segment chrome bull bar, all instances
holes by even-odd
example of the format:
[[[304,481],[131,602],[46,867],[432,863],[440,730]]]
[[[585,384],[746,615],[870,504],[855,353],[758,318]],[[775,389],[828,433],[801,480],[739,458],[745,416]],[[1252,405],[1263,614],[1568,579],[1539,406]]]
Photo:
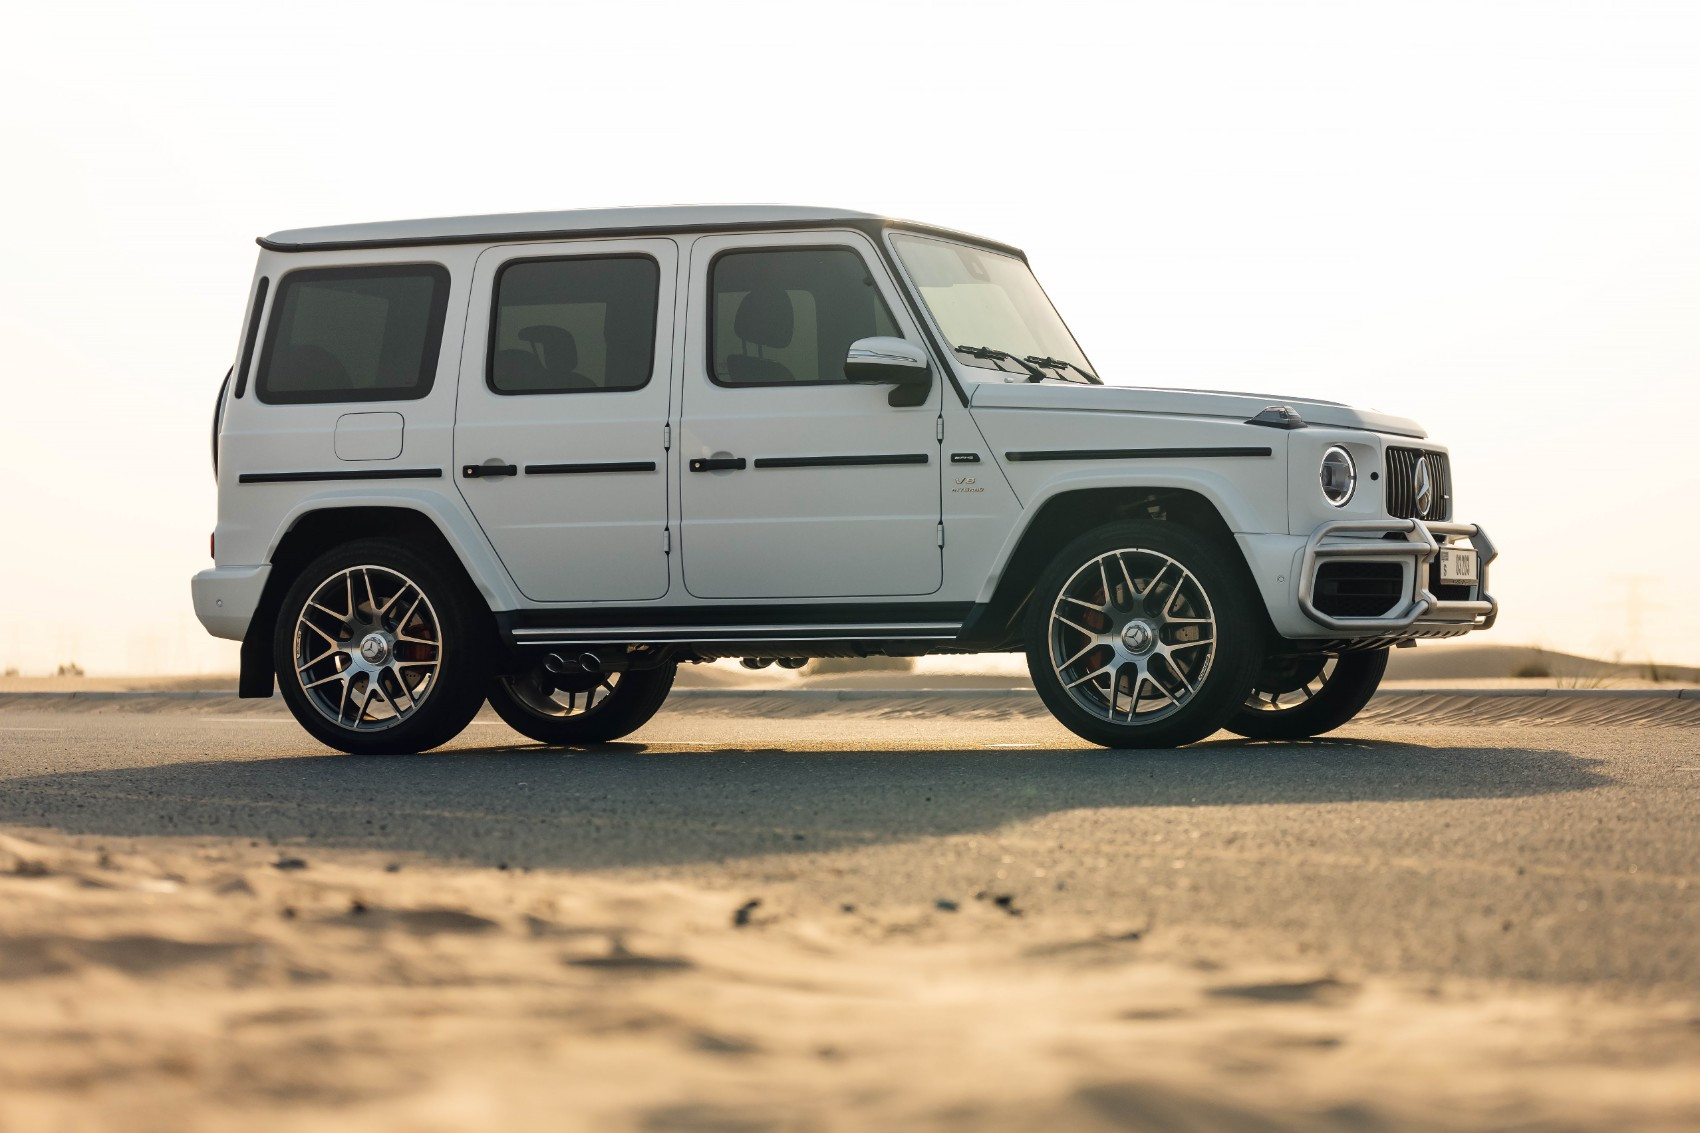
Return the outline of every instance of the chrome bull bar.
[[[1413,519],[1394,519],[1374,521],[1332,521],[1315,528],[1304,547],[1298,583],[1298,602],[1306,617],[1330,629],[1344,631],[1386,631],[1421,626],[1453,625],[1466,629],[1485,629],[1494,624],[1499,604],[1487,591],[1487,566],[1498,555],[1493,543],[1478,525]],[[1317,567],[1322,560],[1347,558],[1384,559],[1391,557],[1412,558],[1413,588],[1402,607],[1392,614],[1360,618],[1341,618],[1324,613],[1313,603]],[[1436,537],[1467,538],[1479,556],[1478,599],[1463,601],[1438,599],[1428,587],[1428,565],[1435,560],[1444,543]],[[1384,536],[1391,533],[1406,535],[1406,542],[1356,540],[1347,544],[1323,545],[1333,536],[1373,534]]]

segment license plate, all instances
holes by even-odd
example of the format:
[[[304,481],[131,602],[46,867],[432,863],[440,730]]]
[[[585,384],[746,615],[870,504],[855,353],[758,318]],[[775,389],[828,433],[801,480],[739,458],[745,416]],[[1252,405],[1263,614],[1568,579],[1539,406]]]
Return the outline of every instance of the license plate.
[[[1479,581],[1478,564],[1478,554],[1474,549],[1454,548],[1442,548],[1439,552],[1439,582],[1444,585],[1474,585]]]

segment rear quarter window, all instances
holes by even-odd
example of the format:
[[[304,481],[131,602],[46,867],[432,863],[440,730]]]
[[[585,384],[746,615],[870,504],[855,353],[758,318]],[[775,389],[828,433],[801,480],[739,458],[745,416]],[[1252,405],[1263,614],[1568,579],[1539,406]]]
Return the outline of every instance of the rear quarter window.
[[[261,402],[289,404],[404,400],[425,397],[433,386],[450,284],[447,269],[433,263],[296,270],[281,278],[254,388]]]

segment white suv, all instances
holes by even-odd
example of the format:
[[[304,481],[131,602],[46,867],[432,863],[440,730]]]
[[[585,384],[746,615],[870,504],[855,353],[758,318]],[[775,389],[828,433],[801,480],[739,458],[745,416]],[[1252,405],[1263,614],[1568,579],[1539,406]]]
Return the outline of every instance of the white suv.
[[[1312,736],[1348,721],[1376,689],[1390,646],[1488,627],[1497,609],[1483,587],[1494,548],[1477,525],[1455,522],[1447,456],[1414,422],[1333,403],[1102,384],[1016,248],[957,232],[834,209],[696,206],[473,217],[286,231],[264,238],[237,359],[220,393],[213,434],[219,501],[214,567],[193,579],[195,611],[212,634],[242,641],[241,695],[269,696],[276,680],[299,723],[325,743],[350,752],[423,750],[454,738],[486,699],[517,731],[549,745],[604,742],[640,727],[665,700],[678,664],[733,657],[796,666],[806,657],[1025,651],[1037,691],[1060,721],[1087,740],[1120,748],[1188,744],[1224,727],[1254,738]]]

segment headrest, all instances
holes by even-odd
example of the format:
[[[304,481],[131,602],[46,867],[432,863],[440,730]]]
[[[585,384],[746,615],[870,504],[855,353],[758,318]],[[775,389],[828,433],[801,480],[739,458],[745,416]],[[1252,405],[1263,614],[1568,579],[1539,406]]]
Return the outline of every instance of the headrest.
[[[492,369],[492,382],[497,389],[509,391],[548,389],[552,384],[541,362],[530,350],[505,349],[495,352]]]
[[[546,325],[539,325],[522,329],[519,333],[520,340],[540,346],[543,353],[542,362],[550,373],[565,374],[575,371],[578,365],[578,352],[574,336],[564,328]]]
[[[734,333],[745,343],[777,348],[787,347],[791,342],[793,334],[793,312],[790,297],[781,289],[771,286],[760,286],[746,294],[737,310],[734,322]]]
[[[329,390],[352,388],[345,366],[334,355],[321,346],[308,344],[279,348],[271,360],[266,377],[268,387],[280,390]]]

